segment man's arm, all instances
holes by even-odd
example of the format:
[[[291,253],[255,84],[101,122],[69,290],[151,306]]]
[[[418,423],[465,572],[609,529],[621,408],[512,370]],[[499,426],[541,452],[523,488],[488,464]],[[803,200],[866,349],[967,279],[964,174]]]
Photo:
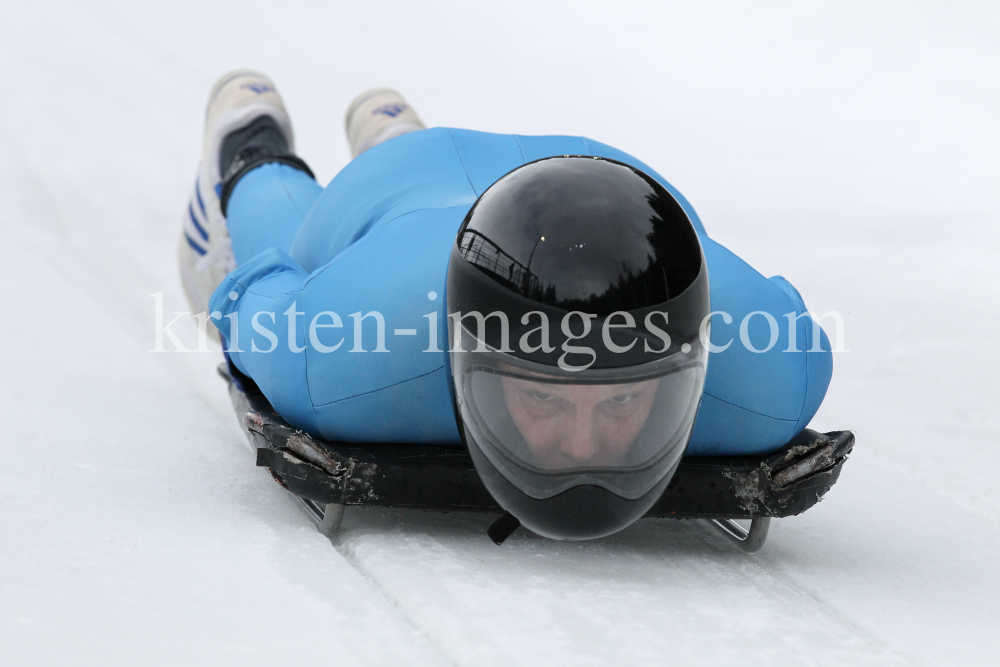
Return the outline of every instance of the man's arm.
[[[276,410],[295,428],[317,432],[317,419],[308,390],[306,358],[304,351],[305,322],[294,314],[303,312],[303,283],[309,275],[282,250],[271,248],[261,253],[232,272],[213,293],[209,303],[214,322],[224,338],[228,355],[239,370],[253,379]]]
[[[766,453],[780,447],[807,426],[822,402],[832,375],[832,357],[827,337],[809,315],[799,293],[782,277],[767,279],[724,247],[702,235],[709,272],[712,309],[711,352],[702,402],[693,436],[687,452],[696,455]],[[819,336],[819,351],[812,351],[814,329]]]

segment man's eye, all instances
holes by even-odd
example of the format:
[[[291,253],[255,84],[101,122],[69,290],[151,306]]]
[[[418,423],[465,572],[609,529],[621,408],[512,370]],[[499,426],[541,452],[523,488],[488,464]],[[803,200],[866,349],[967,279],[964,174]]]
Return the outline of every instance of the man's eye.
[[[539,401],[550,401],[556,398],[551,394],[533,390],[527,392],[530,398]]]
[[[610,401],[615,404],[625,404],[630,402],[636,398],[636,393],[630,393],[617,396],[611,398]]]

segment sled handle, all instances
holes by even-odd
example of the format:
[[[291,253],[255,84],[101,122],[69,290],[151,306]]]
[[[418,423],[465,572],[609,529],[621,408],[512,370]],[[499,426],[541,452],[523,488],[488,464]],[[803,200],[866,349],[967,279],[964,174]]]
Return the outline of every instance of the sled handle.
[[[732,519],[712,519],[711,523],[732,542],[746,553],[752,553],[758,551],[763,545],[766,540],[771,519],[770,517],[758,517],[752,519],[749,531]]]
[[[320,533],[328,537],[333,537],[340,529],[343,519],[345,508],[344,504],[329,503],[325,504],[290,494],[293,499],[313,522]]]

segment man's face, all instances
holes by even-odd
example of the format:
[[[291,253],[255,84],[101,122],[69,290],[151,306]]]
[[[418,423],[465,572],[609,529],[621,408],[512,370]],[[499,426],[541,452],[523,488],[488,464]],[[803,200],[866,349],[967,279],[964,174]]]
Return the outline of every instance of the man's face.
[[[620,464],[649,416],[659,383],[658,379],[628,384],[608,385],[579,385],[555,384],[503,377],[502,382],[507,407],[512,418],[540,467],[552,470],[571,468],[614,466]]]

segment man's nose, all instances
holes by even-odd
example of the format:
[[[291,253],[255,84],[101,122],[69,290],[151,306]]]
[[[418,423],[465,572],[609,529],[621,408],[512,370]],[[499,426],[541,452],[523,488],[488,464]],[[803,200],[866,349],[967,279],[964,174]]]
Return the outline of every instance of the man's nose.
[[[599,446],[588,415],[581,415],[579,409],[562,439],[561,452],[566,455],[580,462],[585,462],[593,458],[597,453]]]

